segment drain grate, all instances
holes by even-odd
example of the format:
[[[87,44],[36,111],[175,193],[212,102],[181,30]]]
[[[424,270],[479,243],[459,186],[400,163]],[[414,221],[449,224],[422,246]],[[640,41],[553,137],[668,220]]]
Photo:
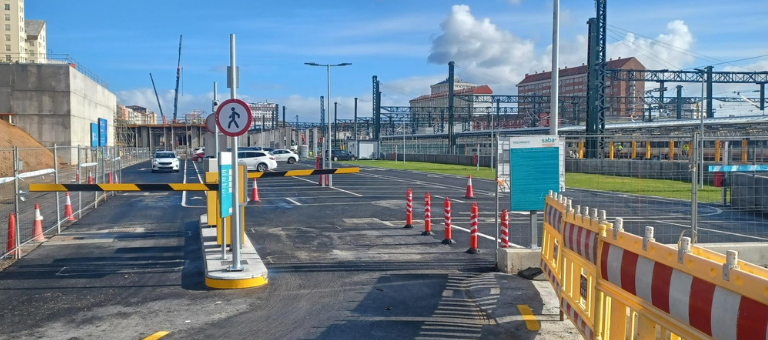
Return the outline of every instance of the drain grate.
[[[352,224],[371,223],[381,223],[382,221],[377,218],[343,218],[344,222]]]
[[[68,242],[85,240],[87,238],[84,236],[54,236],[56,237],[51,238],[46,242],[50,243],[63,242]]]
[[[144,228],[114,228],[116,229],[110,229],[106,231],[109,233],[135,233],[144,231]]]

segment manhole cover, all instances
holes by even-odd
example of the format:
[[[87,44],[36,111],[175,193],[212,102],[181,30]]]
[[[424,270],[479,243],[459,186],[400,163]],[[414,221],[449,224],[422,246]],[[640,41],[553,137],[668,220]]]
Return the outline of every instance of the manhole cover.
[[[380,222],[382,221],[377,218],[343,218],[344,222],[352,224],[373,223],[382,223]]]

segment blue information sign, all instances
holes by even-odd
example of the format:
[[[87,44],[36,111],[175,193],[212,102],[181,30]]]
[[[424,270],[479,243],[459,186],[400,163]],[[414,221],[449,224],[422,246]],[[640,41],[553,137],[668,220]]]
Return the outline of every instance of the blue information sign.
[[[219,192],[220,214],[222,218],[229,217],[232,213],[232,202],[233,198],[232,177],[232,152],[220,152],[219,159]]]
[[[98,122],[99,146],[107,146],[107,120],[99,117]]]
[[[96,123],[92,123],[90,124],[91,134],[91,147],[98,147],[99,145],[99,137],[98,124]]]
[[[559,161],[560,153],[558,137],[549,136],[532,136],[526,137],[512,138],[510,144],[510,195],[512,211],[527,211],[544,210],[545,198],[549,191],[559,192],[560,182],[560,165]]]

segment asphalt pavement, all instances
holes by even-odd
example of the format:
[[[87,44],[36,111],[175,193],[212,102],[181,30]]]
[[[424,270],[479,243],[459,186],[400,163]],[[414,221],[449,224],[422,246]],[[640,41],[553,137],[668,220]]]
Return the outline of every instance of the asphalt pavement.
[[[0,316],[0,338],[17,339],[141,339],[161,331],[170,332],[162,339],[361,339],[529,339],[540,338],[577,339],[576,330],[567,322],[557,321],[557,303],[547,282],[527,280],[494,272],[494,228],[488,219],[494,200],[492,183],[475,182],[475,196],[481,210],[480,254],[466,254],[469,244],[468,229],[470,200],[463,199],[465,180],[445,176],[405,173],[389,170],[365,169],[360,174],[334,175],[334,188],[319,188],[316,178],[270,178],[257,181],[261,202],[251,202],[246,209],[247,233],[269,270],[270,284],[256,289],[217,291],[204,288],[199,245],[198,216],[204,212],[205,193],[120,193],[58,235],[0,273]],[[148,162],[123,170],[123,183],[197,182],[201,177],[199,164],[186,163],[184,172],[150,174]],[[415,223],[415,229],[405,229],[405,191],[410,187],[414,192],[415,221],[423,220],[423,194],[429,191],[433,198],[434,236],[422,236],[423,223]],[[454,205],[454,245],[442,245],[442,202],[448,196]],[[528,329],[518,305],[528,305],[544,327],[538,331]],[[311,168],[311,163],[280,165],[279,170]]]

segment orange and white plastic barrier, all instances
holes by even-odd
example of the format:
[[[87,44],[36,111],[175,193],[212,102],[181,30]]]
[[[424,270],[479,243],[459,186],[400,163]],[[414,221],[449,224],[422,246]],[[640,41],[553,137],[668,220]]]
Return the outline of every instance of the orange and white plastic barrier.
[[[478,244],[478,208],[477,203],[473,203],[471,207],[470,214],[470,246],[466,253],[474,254],[479,253]]]
[[[425,195],[425,207],[424,230],[422,233],[423,236],[426,236],[433,235],[431,228],[431,197],[428,191]]]
[[[412,191],[409,187],[407,190],[406,199],[406,223],[404,227],[405,228],[413,228],[413,210],[412,195]]]
[[[501,248],[509,248],[509,232],[508,213],[506,209],[503,209],[501,213],[500,219],[501,223],[500,232]]]
[[[448,197],[446,197],[444,203],[444,240],[441,242],[444,244],[452,244],[456,242],[452,240],[451,212],[451,205],[450,201]]]

